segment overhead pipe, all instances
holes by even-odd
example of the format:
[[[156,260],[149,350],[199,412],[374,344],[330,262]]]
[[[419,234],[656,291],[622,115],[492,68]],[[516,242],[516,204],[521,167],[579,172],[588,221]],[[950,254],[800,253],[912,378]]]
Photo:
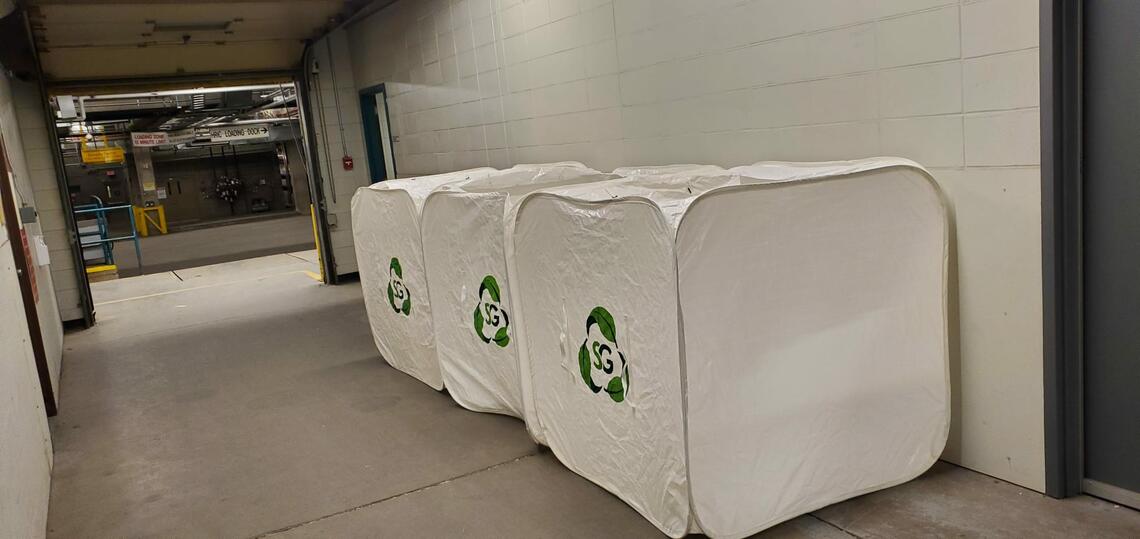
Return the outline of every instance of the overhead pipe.
[[[282,122],[286,121],[295,122],[299,119],[296,115],[291,117],[281,118],[254,119],[246,120],[237,120],[226,122],[218,122],[206,124],[201,127],[221,127],[235,125],[245,125],[269,123]]]
[[[119,94],[107,94],[84,96],[88,99],[98,100],[103,99],[120,99],[154,97],[206,94],[232,92],[239,91],[274,90],[279,89],[279,85],[273,84],[264,84],[262,85],[250,85],[210,88],[212,87],[203,87],[191,89]]]

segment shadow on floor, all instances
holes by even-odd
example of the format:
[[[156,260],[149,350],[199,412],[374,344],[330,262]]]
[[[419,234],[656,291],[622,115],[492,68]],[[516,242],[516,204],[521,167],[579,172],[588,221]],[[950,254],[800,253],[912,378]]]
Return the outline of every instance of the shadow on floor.
[[[51,420],[55,454],[49,526],[51,537],[244,537],[270,535],[292,537],[659,537],[658,531],[620,500],[569,471],[530,440],[520,420],[463,410],[450,398],[387,366],[375,353],[358,285],[323,286],[301,271],[283,271],[281,258],[269,258],[185,271],[197,281],[161,282],[118,290],[119,297],[100,306],[96,327],[66,335],[60,414]],[[1140,537],[1140,513],[1087,497],[1057,500],[941,462],[917,480],[816,511],[763,532],[762,537],[795,538],[902,537]]]

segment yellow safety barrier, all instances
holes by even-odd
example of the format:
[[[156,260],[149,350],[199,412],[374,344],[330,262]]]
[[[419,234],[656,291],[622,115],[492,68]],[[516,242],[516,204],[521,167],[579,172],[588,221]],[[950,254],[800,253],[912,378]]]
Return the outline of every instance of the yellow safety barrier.
[[[164,206],[159,205],[151,207],[146,207],[134,206],[135,219],[138,230],[141,237],[148,237],[149,233],[149,228],[148,223],[153,224],[156,229],[162,234],[167,234],[168,231]],[[155,214],[156,218],[151,216],[150,214]]]
[[[315,207],[311,203],[310,208],[310,213],[314,237],[314,241],[317,251],[317,255],[320,271],[320,282],[327,282],[326,272],[320,250],[320,244],[318,232],[317,219],[315,213]]]

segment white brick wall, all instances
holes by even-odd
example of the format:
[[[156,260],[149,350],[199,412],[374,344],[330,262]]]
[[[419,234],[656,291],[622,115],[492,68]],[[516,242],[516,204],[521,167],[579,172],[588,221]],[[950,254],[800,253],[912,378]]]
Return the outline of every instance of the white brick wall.
[[[344,31],[337,31],[313,46],[311,58],[318,66],[319,74],[311,79],[310,103],[313,108],[312,117],[306,119],[315,126],[319,159],[316,165],[320,167],[326,208],[330,221],[335,223],[331,228],[330,239],[338,276],[357,271],[351,228],[351,198],[357,188],[368,184],[367,160],[363,143],[362,118]],[[348,171],[343,170],[342,159],[346,154],[354,158],[354,170]],[[305,72],[311,73],[312,62]],[[320,92],[316,91],[318,78]]]
[[[884,155],[908,156],[930,167],[950,198],[958,221],[958,286],[961,334],[953,362],[955,418],[947,459],[1035,489],[1044,488],[1039,184],[1038,1],[1034,0],[404,0],[346,29],[356,88],[386,82],[400,175],[424,174],[477,166],[574,159],[604,170],[621,165],[697,162],[732,165],[762,160],[822,160]]]
[[[39,215],[38,222],[23,224],[30,238],[42,233],[49,246],[51,265],[36,265],[36,276],[39,299],[36,305],[53,389],[58,402],[60,372],[63,347],[62,313],[66,305],[60,303],[60,294],[77,290],[70,249],[65,241],[61,246],[50,240],[48,233],[62,229],[63,217],[47,130],[43,128],[44,123],[37,85],[8,79],[0,74],[0,132],[3,136],[6,152],[13,170],[18,205],[33,206]],[[73,311],[82,317],[81,310],[71,305]]]
[[[83,310],[80,298],[79,285],[61,201],[57,177],[50,146],[52,141],[43,116],[41,99],[37,84],[11,81],[12,105],[18,125],[18,137],[26,155],[27,182],[33,192],[34,204],[40,215],[40,222],[50,252],[51,266],[51,280],[59,313],[56,317],[66,321],[83,319]]]
[[[10,243],[0,226],[0,424],[4,430],[0,438],[0,498],[0,537],[43,537],[46,529],[52,459],[52,447],[37,373]],[[0,73],[0,129],[3,133],[7,152],[11,160],[23,159],[22,152],[12,148],[17,131],[11,104],[11,91],[6,77]]]

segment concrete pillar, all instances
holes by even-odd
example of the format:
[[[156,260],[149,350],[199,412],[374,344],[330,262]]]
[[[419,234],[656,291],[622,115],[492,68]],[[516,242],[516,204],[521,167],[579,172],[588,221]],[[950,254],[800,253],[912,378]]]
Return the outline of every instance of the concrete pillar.
[[[151,153],[151,148],[147,147],[134,147],[133,151],[136,173],[139,200],[135,203],[141,206],[146,206],[153,205],[158,203],[157,188],[153,163]]]

